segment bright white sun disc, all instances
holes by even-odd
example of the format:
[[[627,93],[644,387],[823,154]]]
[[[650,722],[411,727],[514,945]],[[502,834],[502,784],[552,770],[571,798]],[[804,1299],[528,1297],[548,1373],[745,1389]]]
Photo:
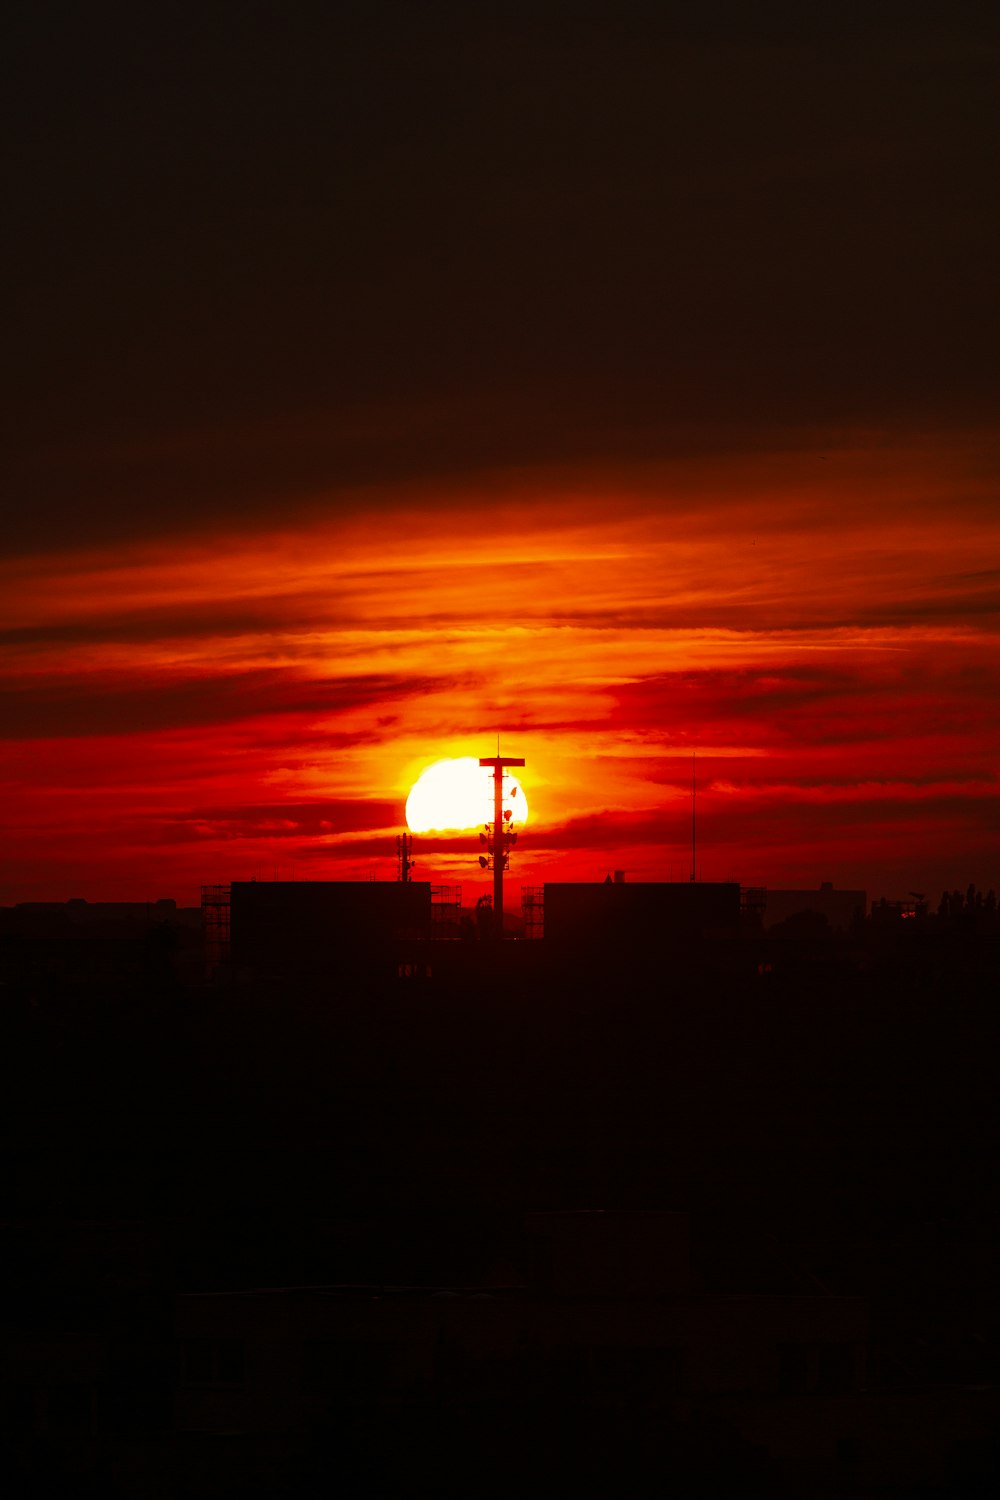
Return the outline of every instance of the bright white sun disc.
[[[457,832],[475,829],[493,821],[494,803],[493,772],[471,757],[439,761],[423,772],[409,793],[406,804],[406,823],[412,833]],[[508,772],[504,779],[504,810],[511,810],[514,827],[523,827],[528,818],[528,804],[518,779]]]

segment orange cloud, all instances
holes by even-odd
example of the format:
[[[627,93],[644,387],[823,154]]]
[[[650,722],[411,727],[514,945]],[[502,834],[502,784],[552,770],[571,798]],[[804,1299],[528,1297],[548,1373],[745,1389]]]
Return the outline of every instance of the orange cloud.
[[[516,878],[602,873],[609,864],[660,877],[685,870],[690,751],[698,749],[704,874],[776,882],[827,876],[863,884],[995,883],[996,770],[999,746],[1000,529],[991,451],[975,437],[939,443],[748,454],[581,476],[566,470],[497,476],[463,493],[401,487],[373,512],[356,503],[282,529],[22,557],[1,570],[0,778],[17,851],[1,899],[138,893],[193,899],[198,884],[293,863],[328,876],[393,873],[393,842],[410,784],[433,760],[487,750],[498,729],[512,753],[524,755],[533,826],[515,858]],[[426,846],[421,873],[477,880],[474,852],[446,842]]]

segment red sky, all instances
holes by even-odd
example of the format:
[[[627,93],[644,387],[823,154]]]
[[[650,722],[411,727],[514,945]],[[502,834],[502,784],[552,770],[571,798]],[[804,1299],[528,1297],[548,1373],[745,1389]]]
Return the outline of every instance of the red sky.
[[[406,793],[423,767],[443,757],[490,752],[497,727],[509,752],[523,755],[532,820],[514,858],[514,879],[595,878],[624,867],[631,878],[683,878],[688,868],[690,751],[697,750],[701,874],[751,883],[860,885],[877,894],[998,880],[1000,535],[995,448],[973,434],[903,447],[883,441],[664,464],[620,473],[517,472],[453,485],[454,492],[391,493],[327,519],[320,504],[293,526],[34,553],[5,565],[2,779],[15,856],[8,864],[3,899],[195,897],[199,884],[262,873],[303,878],[391,878]],[[476,885],[480,877],[472,841],[416,841],[420,874]]]
[[[4,803],[0,900],[196,897],[199,884],[262,874],[391,878],[407,790],[429,762],[503,748],[523,757],[532,821],[513,859],[514,883],[626,870],[632,879],[687,876],[690,751],[697,750],[701,873],[748,883],[861,885],[874,895],[998,884],[1000,405],[999,22],[994,8],[907,4],[535,5],[496,12],[436,2],[181,8],[154,3],[53,14],[17,5],[0,63],[12,122],[3,246],[6,487],[0,586],[0,770]],[[484,888],[474,847],[422,844],[417,873]]]

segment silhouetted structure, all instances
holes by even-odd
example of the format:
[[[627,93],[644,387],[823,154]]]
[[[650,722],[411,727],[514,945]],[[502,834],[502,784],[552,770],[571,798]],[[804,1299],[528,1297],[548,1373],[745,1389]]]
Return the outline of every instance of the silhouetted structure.
[[[82,898],[74,898],[64,902],[23,902],[3,910],[3,929],[8,932],[31,936],[59,937],[63,936],[124,937],[143,934],[158,926],[169,923],[192,930],[200,929],[201,920],[198,908],[179,908],[174,898],[163,898],[150,902],[91,902]]]
[[[480,835],[487,847],[487,854],[480,857],[480,866],[493,869],[494,877],[493,906],[493,932],[496,940],[502,941],[504,934],[503,891],[503,874],[509,864],[510,850],[518,836],[508,825],[512,820],[512,811],[503,809],[503,782],[506,767],[522,767],[526,764],[523,758],[500,756],[499,751],[495,757],[480,759],[479,766],[492,769],[494,784],[494,818],[491,831],[488,826],[485,836]]]
[[[200,984],[187,996],[153,964],[171,920],[108,947],[120,968],[80,966],[103,940],[77,937],[62,906],[0,913],[4,1049],[12,1058],[4,1166],[8,1206],[4,1493],[384,1495],[412,1491],[513,1494],[528,1473],[554,1494],[838,1495],[874,1499],[997,1494],[1000,1417],[1000,1308],[993,1159],[998,973],[995,896],[953,892],[938,914],[863,923],[857,942],[786,942],[756,931],[732,942],[741,899],[737,886],[606,883],[547,886],[545,942],[436,942],[435,905],[461,919],[460,892],[396,883],[256,883],[233,887],[233,946],[245,961],[236,986]],[[69,955],[43,984],[23,956]],[[35,921],[64,935],[34,942],[8,930]]]
[[[525,938],[529,940],[540,940],[544,934],[544,886],[522,886],[521,899]]]
[[[0,981],[10,978],[20,982],[31,977],[40,982],[117,986],[126,982],[200,978],[203,962],[202,915],[200,909],[179,907],[171,897],[150,902],[92,902],[77,897],[66,902],[24,902],[10,908],[0,908]]]
[[[890,900],[883,896],[877,901],[873,901],[870,915],[873,924],[880,928],[892,928],[926,918],[927,912],[925,900],[912,897]]]
[[[763,893],[762,923],[766,930],[809,911],[827,920],[831,929],[847,931],[865,916],[867,909],[867,896],[865,890],[836,890],[831,882],[825,880],[817,890],[767,888]]]
[[[585,948],[615,948],[621,953],[636,950],[653,953],[658,946],[699,942],[710,937],[736,937],[739,928],[740,890],[738,883],[612,882],[547,882],[544,887],[544,927],[546,943]]]
[[[405,831],[396,839],[398,872],[399,880],[403,883],[409,883],[412,878],[412,870],[414,862],[412,858],[412,837]]]
[[[256,977],[299,975],[334,981],[343,970],[394,973],[400,961],[408,962],[414,945],[424,943],[431,937],[431,886],[429,882],[249,882],[233,882],[230,889],[231,953],[235,974],[248,970]]]
[[[434,884],[431,888],[431,901],[432,937],[437,941],[457,941],[461,939],[462,931],[462,888],[460,884]]]
[[[202,915],[206,974],[210,979],[227,970],[230,959],[230,888],[228,884],[216,884],[201,887],[201,909]]]
[[[768,1294],[696,1290],[689,1265],[688,1217],[681,1212],[595,1212],[528,1213],[509,1245],[507,1267],[460,1282],[433,1278],[415,1282],[296,1286],[179,1297],[175,1305],[180,1357],[176,1405],[176,1462],[188,1466],[184,1480],[199,1491],[210,1470],[218,1440],[226,1434],[234,1474],[250,1480],[262,1460],[285,1470],[290,1456],[308,1451],[340,1479],[361,1460],[370,1494],[413,1474],[451,1481],[488,1460],[495,1472],[482,1476],[490,1494],[499,1473],[508,1486],[526,1469],[557,1470],[565,1481],[683,1480],[692,1471],[743,1484],[761,1473],[815,1482],[844,1467],[845,1439],[859,1437],[867,1335],[865,1302],[778,1280]],[[424,1437],[425,1469],[411,1438],[398,1453],[383,1438],[392,1429]],[[495,1448],[501,1430],[517,1436],[506,1452]]]
[[[696,765],[695,752],[692,752],[691,820],[691,865],[689,878],[691,883],[697,882],[697,823],[696,816],[697,806]]]

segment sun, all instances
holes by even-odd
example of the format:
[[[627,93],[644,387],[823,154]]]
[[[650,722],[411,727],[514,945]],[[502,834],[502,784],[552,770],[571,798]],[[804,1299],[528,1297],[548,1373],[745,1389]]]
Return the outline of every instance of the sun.
[[[480,765],[472,756],[439,761],[424,771],[412,787],[406,802],[406,823],[412,833],[471,831],[492,821],[494,809],[493,771]],[[528,805],[519,781],[508,771],[504,783],[504,810],[511,810],[514,824],[522,828],[528,819]]]

